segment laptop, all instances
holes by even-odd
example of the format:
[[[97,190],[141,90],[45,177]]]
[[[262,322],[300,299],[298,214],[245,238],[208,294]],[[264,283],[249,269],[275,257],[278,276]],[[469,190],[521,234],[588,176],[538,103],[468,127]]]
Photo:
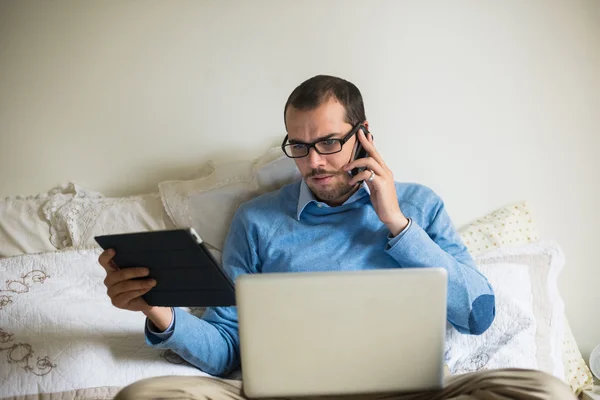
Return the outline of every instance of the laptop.
[[[360,271],[248,274],[240,276],[236,281],[236,300],[238,313],[243,386],[244,393],[250,398],[364,394],[409,392],[438,389],[443,385],[443,363],[446,317],[447,272],[441,268],[421,268],[405,269],[396,268]]]

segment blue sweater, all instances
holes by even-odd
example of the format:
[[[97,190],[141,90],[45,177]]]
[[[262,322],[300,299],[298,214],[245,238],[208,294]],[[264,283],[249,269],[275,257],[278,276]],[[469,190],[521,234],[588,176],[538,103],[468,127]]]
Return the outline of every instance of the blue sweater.
[[[371,203],[368,187],[364,184],[341,206],[331,207],[316,200],[303,180],[258,197],[242,205],[234,216],[223,251],[223,268],[233,281],[240,274],[254,273],[376,269],[381,268],[413,268],[442,267],[448,270],[447,319],[460,333],[481,334],[491,325],[495,315],[495,298],[489,282],[476,268],[472,259],[454,228],[441,199],[431,190],[421,185],[396,183],[397,196],[401,210],[411,223],[400,234],[392,238],[388,229],[379,219]],[[210,374],[223,375],[239,367],[240,359],[237,311],[235,307],[208,308],[201,319],[176,308],[171,326],[164,332],[158,333],[150,323],[146,323],[146,341],[152,346],[171,349],[193,365]]]

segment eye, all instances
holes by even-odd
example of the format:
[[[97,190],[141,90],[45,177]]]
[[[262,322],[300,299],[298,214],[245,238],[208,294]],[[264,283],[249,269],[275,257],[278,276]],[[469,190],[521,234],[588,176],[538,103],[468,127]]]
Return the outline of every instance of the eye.
[[[291,147],[293,150],[300,150],[306,147],[306,145],[302,144],[295,144],[291,145]]]
[[[321,142],[323,145],[328,146],[333,146],[337,141],[338,140],[330,139],[329,140],[325,140]]]

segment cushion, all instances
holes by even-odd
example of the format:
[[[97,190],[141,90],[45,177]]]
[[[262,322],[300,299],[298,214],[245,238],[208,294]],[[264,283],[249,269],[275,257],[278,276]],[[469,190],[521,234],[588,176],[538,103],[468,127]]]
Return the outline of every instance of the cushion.
[[[257,160],[235,162],[217,166],[212,163],[212,172],[207,176],[185,181],[167,181],[159,184],[159,188],[166,210],[178,228],[193,227],[207,244],[221,251],[233,216],[239,205],[261,194],[276,190],[285,185],[301,178],[293,160],[283,155],[279,146],[271,149]]]
[[[531,283],[524,293],[532,298],[535,318],[535,351],[538,368],[565,381],[565,373],[562,360],[564,329],[564,303],[559,293],[557,283],[559,274],[565,264],[563,252],[557,244],[551,242],[545,243],[540,242],[516,247],[508,247],[481,254],[475,260],[481,269],[493,267],[501,273],[506,266],[513,265],[525,266]],[[506,271],[502,272],[508,284],[517,285],[518,278],[514,277],[511,272]]]
[[[462,227],[459,231],[466,246],[471,254],[475,254],[487,251],[496,248],[530,243],[538,240],[538,231],[535,225],[528,204],[525,202],[509,205],[492,212]]]
[[[594,389],[593,377],[589,368],[585,362],[579,349],[568,322],[565,316],[565,336],[563,339],[563,365],[564,367],[566,380],[575,394],[578,395],[583,391],[592,390]]]
[[[45,251],[56,250],[50,241],[50,225],[45,219],[42,213],[42,206],[48,199],[41,197],[29,197],[27,198],[7,198],[0,201],[0,258],[29,253],[36,253]]]
[[[482,369],[509,368],[525,368],[538,369],[538,362],[536,358],[536,321],[531,293],[531,284],[529,272],[526,264],[506,263],[484,265],[480,267],[481,271],[488,279],[495,289],[496,299],[496,316],[492,325],[481,335],[464,335],[448,324],[446,339],[445,360],[452,374],[458,374],[472,372]]]
[[[43,211],[47,204],[58,199],[69,198],[86,194],[81,188],[72,184],[65,185],[56,187],[45,193],[41,193],[35,196],[25,197],[10,197],[0,200],[0,258],[24,254],[54,251],[59,247],[57,241],[52,240],[52,225]]]
[[[100,235],[150,231],[157,230],[174,229],[175,226],[162,204],[162,199],[159,192],[132,196],[109,198],[98,192],[84,189],[70,182],[67,186],[72,189],[55,195],[44,204],[43,212],[50,225],[50,240],[57,249],[72,248],[98,247],[93,237]],[[214,168],[211,163],[207,163],[191,175],[196,179],[207,176],[213,172]]]
[[[479,253],[493,249],[518,244],[530,243],[538,240],[538,232],[533,216],[526,201],[508,205],[492,212],[481,218],[460,228],[459,233],[470,252],[475,256]],[[578,394],[582,391],[590,389],[593,378],[578,348],[566,317],[564,317],[564,331],[562,356],[565,379],[571,386],[574,393]]]
[[[55,236],[64,238],[57,243],[60,248],[69,247],[80,248],[97,246],[94,237],[100,235],[172,229],[174,225],[164,209],[159,193],[152,193],[142,195],[113,198],[109,198],[101,196],[89,197],[73,197],[65,199],[62,203],[57,205],[57,200],[51,205],[55,210],[48,212]]]

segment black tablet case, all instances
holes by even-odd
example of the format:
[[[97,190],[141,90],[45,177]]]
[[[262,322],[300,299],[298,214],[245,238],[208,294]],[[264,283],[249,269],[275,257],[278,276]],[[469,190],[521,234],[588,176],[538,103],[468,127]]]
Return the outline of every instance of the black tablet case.
[[[119,268],[136,267],[147,267],[150,271],[149,276],[140,279],[155,278],[158,284],[147,293],[142,296],[150,306],[182,306],[193,307],[216,306],[230,306],[235,305],[235,296],[234,285],[221,269],[204,244],[198,243],[189,229],[159,231],[99,236],[94,238],[104,250],[112,248],[116,251],[116,256],[112,259]]]

